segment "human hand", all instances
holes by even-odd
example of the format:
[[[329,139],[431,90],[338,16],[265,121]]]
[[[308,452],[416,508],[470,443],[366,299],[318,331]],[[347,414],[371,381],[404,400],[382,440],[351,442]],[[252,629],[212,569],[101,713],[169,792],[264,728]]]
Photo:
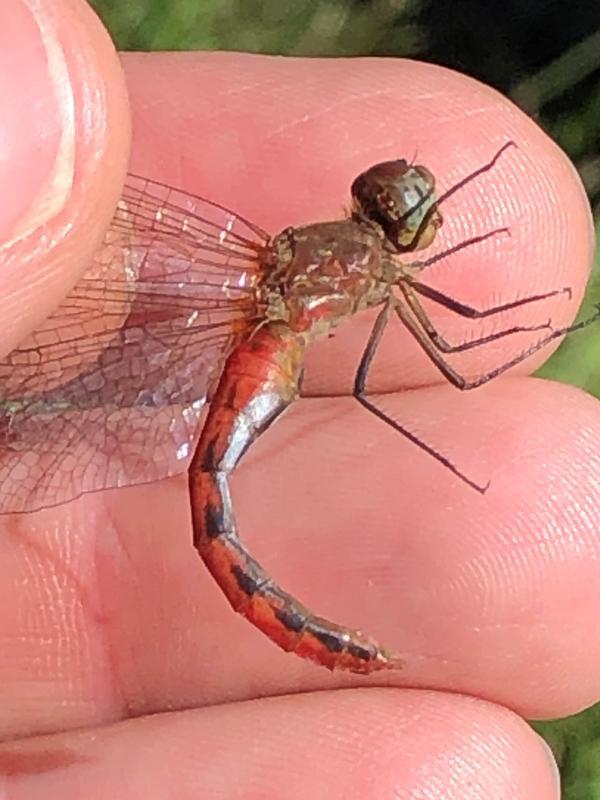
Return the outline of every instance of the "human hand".
[[[366,678],[326,672],[282,653],[232,613],[192,550],[185,479],[91,495],[39,514],[1,519],[0,706],[4,743],[0,758],[9,797],[164,797],[337,797],[544,798],[558,797],[553,772],[540,741],[519,716],[565,715],[598,699],[597,657],[599,466],[595,445],[600,427],[599,403],[574,389],[525,377],[547,353],[476,393],[462,394],[445,384],[401,329],[389,333],[379,354],[371,386],[395,392],[385,403],[406,425],[491,489],[482,498],[360,408],[347,394],[373,316],[362,315],[341,328],[335,338],[315,345],[306,370],[308,395],[255,445],[232,482],[241,533],[278,579],[322,613],[367,631],[405,656],[405,670]],[[535,126],[499,95],[459,75],[403,60],[306,61],[220,54],[167,54],[124,57],[134,119],[132,170],[216,198],[274,232],[287,225],[337,216],[354,174],[378,159],[415,155],[447,187],[486,160],[509,137],[519,145],[492,173],[449,200],[438,248],[506,224],[512,233],[464,251],[435,268],[430,281],[447,293],[480,307],[566,285],[574,297],[526,307],[502,320],[563,325],[574,316],[590,266],[592,237],[585,195],[565,158]],[[97,246],[118,195],[128,152],[128,112],[116,61],[92,14],[72,3],[44,12],[45,49],[25,11],[20,29],[13,1],[0,30],[10,83],[4,88],[4,128],[16,131],[0,161],[2,185],[16,188],[2,197],[3,240],[30,231],[2,252],[6,351],[63,298]],[[69,93],[74,96],[75,178],[72,190],[53,184],[61,205],[27,213],[60,148],[57,127],[30,98],[50,94],[42,68],[52,41],[60,45],[70,82],[61,77],[58,106],[66,120]],[[472,374],[504,361],[524,345],[519,337],[465,355],[460,364]],[[435,316],[451,340],[467,339],[473,330],[448,314]]]

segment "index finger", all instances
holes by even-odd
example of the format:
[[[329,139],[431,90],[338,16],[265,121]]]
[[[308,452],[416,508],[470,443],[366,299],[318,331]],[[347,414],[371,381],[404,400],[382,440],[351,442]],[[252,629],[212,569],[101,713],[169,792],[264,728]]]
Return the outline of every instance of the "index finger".
[[[235,54],[129,54],[124,58],[134,114],[133,170],[200,192],[229,206],[275,233],[287,226],[339,217],[348,201],[352,179],[373,162],[404,157],[426,165],[436,176],[440,193],[489,161],[509,139],[518,145],[503,155],[495,167],[452,196],[443,206],[444,225],[428,256],[476,235],[507,226],[510,232],[471,246],[429,269],[423,279],[461,301],[482,309],[504,302],[567,287],[573,291],[571,300],[565,295],[516,310],[480,326],[431,304],[432,318],[453,343],[517,324],[552,323],[561,328],[575,317],[589,273],[593,251],[593,230],[589,206],[581,183],[570,161],[539,127],[500,93],[458,73],[416,61],[372,59],[350,60],[278,59]],[[375,315],[369,311],[339,328],[334,339],[316,342],[309,355],[304,390],[306,394],[336,394],[348,390]],[[407,332],[394,324],[382,343],[369,385],[374,392],[438,382],[442,379]],[[535,333],[516,335],[458,357],[462,373],[479,373],[509,359],[532,342]],[[551,354],[547,348],[517,369],[530,372]]]

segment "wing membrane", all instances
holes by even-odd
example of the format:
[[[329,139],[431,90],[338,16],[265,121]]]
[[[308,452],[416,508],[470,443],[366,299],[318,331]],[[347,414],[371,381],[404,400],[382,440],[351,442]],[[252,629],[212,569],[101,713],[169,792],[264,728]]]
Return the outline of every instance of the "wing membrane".
[[[93,264],[57,309],[25,342],[0,362],[0,513],[31,511],[64,502],[86,492],[160,479],[184,470],[198,431],[203,408],[229,351],[259,318],[256,293],[270,242],[263,230],[218,204],[136,176],[129,176],[113,219]]]

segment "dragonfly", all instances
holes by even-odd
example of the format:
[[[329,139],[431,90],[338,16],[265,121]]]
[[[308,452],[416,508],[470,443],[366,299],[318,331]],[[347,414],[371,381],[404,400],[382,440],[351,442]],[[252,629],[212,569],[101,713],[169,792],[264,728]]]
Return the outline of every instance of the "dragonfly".
[[[194,546],[231,605],[281,648],[328,668],[364,673],[402,667],[402,658],[367,635],[317,615],[280,586],[253,556],[239,536],[228,481],[248,449],[300,395],[306,350],[316,338],[326,336],[358,312],[379,306],[380,310],[356,372],[353,393],[359,403],[479,491],[485,491],[446,458],[383,412],[368,395],[366,379],[388,320],[398,317],[446,379],[461,390],[475,388],[506,371],[556,338],[587,325],[600,315],[568,328],[518,325],[453,346],[438,333],[420,301],[421,296],[469,319],[485,317],[569,291],[562,288],[477,311],[420,281],[420,273],[434,262],[507,229],[499,229],[469,239],[425,260],[410,255],[431,245],[443,223],[440,207],[448,197],[490,169],[516,143],[507,141],[490,160],[438,197],[433,174],[426,167],[399,159],[376,164],[357,176],[351,186],[352,206],[345,218],[288,228],[273,237],[252,222],[219,204],[136,175],[127,176],[122,196],[94,262],[53,314],[0,364],[0,514],[27,513],[65,503],[85,493],[160,480],[187,470]],[[510,361],[470,381],[452,368],[446,356],[520,332],[542,330],[541,338]]]

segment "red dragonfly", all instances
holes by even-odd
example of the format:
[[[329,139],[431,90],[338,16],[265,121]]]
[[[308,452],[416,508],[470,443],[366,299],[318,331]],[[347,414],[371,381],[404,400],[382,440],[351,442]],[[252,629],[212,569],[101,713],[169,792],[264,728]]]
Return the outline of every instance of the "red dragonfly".
[[[425,167],[398,160],[374,165],[352,182],[352,209],[346,219],[286,229],[273,238],[258,227],[223,206],[131,174],[95,262],[48,321],[0,364],[0,514],[30,512],[65,502],[87,492],[157,480],[188,470],[195,547],[233,607],[284,649],[331,669],[340,668],[363,673],[401,666],[401,660],[369,637],[315,615],[275,583],[247,550],[238,535],[228,485],[229,477],[248,448],[299,395],[306,347],[360,310],[382,306],[355,376],[354,396],[365,407],[481,491],[449,461],[390,418],[369,399],[365,390],[369,368],[388,319],[396,314],[447,379],[460,389],[474,388],[500,374],[570,329],[516,326],[457,346],[450,346],[435,329],[418,299],[421,295],[467,317],[483,317],[558,294],[561,290],[526,298],[480,312],[463,305],[418,280],[419,273],[430,264],[497,231],[468,240],[428,260],[406,262],[398,256],[428,247],[442,224],[439,204],[469,181],[490,169],[513,142],[507,142],[492,160],[437,198],[434,177]],[[469,382],[446,362],[445,353],[468,349],[516,332],[547,328],[543,338],[506,364]],[[201,429],[201,418],[208,402],[210,406]]]

